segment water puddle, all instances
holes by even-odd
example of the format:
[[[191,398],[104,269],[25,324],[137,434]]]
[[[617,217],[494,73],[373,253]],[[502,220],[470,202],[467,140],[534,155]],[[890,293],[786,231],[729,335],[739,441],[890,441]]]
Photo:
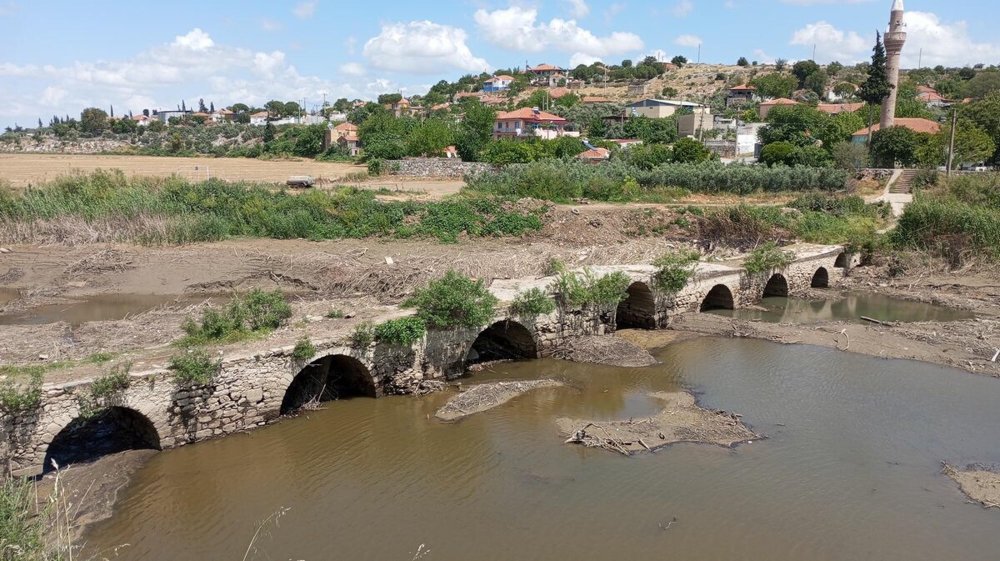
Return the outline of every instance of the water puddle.
[[[20,297],[19,290],[11,288],[6,288],[0,287],[0,310],[10,302],[15,300]]]
[[[862,316],[889,322],[920,322],[929,321],[940,322],[957,321],[974,318],[974,313],[927,303],[911,301],[872,293],[846,293],[842,299],[812,300],[790,297],[768,297],[761,300],[757,306],[764,309],[751,308],[732,310],[713,310],[709,312],[742,320],[759,321],[774,323],[808,323],[822,321],[851,321],[860,322]]]
[[[0,315],[0,325],[40,325],[58,322],[66,322],[75,327],[87,322],[120,320],[143,313],[164,305],[181,306],[197,304],[209,298],[202,296],[150,295],[135,294],[102,294],[71,302],[39,306],[9,314]]]

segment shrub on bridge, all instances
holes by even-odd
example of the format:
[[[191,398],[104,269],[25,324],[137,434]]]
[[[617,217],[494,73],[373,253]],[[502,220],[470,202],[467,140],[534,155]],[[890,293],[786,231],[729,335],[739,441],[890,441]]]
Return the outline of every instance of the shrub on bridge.
[[[794,259],[794,253],[782,250],[773,242],[768,242],[753,250],[744,261],[744,267],[747,272],[752,275],[763,273],[778,269],[782,269],[791,264]]]
[[[417,314],[431,329],[475,328],[488,324],[494,317],[497,300],[489,291],[482,280],[474,280],[451,269],[442,278],[432,281],[424,288],[418,290],[402,305],[417,309]]]
[[[350,337],[352,345],[357,348],[364,349],[371,345],[375,339],[375,327],[371,322],[365,321],[356,326]]]
[[[129,373],[132,364],[126,363],[112,367],[109,373],[94,380],[89,387],[86,395],[80,396],[78,400],[82,417],[91,418],[99,415],[110,407],[117,405],[121,400],[122,393],[131,386],[131,380]]]
[[[588,307],[600,310],[614,308],[627,297],[627,290],[632,281],[624,272],[616,272],[598,277],[589,269],[584,269],[582,273],[566,271],[559,274],[552,289],[556,294],[559,305],[564,309],[570,309]]]
[[[181,385],[209,385],[221,369],[221,360],[213,359],[205,350],[190,350],[171,358],[168,368],[173,372],[174,380]]]
[[[655,260],[652,264],[658,268],[653,278],[655,289],[668,294],[676,294],[684,288],[695,273],[695,267],[701,255],[695,250],[683,250],[668,253]]]
[[[0,408],[5,414],[16,415],[35,410],[41,405],[41,398],[42,374],[38,372],[33,372],[26,383],[19,384],[9,378],[0,382]]]
[[[189,318],[182,326],[187,335],[181,344],[188,345],[196,345],[217,342],[234,342],[256,333],[265,333],[279,327],[292,316],[292,310],[285,297],[280,291],[266,291],[255,289],[245,295],[237,296],[221,311],[211,308],[205,310],[199,323]]]
[[[426,332],[426,323],[420,316],[409,316],[386,321],[376,326],[374,332],[375,340],[381,343],[385,343],[408,347],[421,340]]]
[[[511,304],[509,309],[511,314],[521,317],[532,318],[551,313],[555,310],[556,306],[555,302],[551,296],[544,290],[537,288],[533,288],[517,294]]]
[[[292,352],[292,358],[297,362],[301,362],[307,360],[316,355],[317,349],[308,337],[301,337],[296,343]]]

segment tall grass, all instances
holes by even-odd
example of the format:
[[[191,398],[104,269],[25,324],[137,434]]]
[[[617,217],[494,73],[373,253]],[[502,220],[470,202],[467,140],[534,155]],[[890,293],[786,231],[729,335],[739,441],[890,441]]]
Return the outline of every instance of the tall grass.
[[[471,236],[516,236],[541,228],[540,214],[506,208],[499,199],[458,197],[436,202],[379,201],[372,192],[345,187],[334,191],[313,190],[297,193],[261,184],[215,180],[193,183],[183,179],[127,178],[118,170],[62,177],[46,185],[20,194],[0,189],[0,240],[18,242],[52,241],[67,242],[78,236],[87,241],[120,241],[155,244],[215,241],[233,237],[332,239],[379,237],[427,237],[454,242],[462,233]]]

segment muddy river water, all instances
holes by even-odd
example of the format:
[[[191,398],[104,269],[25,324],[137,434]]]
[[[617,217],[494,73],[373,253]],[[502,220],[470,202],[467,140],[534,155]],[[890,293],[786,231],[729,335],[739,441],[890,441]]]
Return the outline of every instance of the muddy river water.
[[[533,391],[496,409],[450,424],[434,420],[433,413],[450,395],[346,400],[251,433],[180,448],[153,456],[124,491],[114,517],[91,528],[83,558],[108,556],[120,544],[116,559],[241,559],[260,523],[275,512],[285,512],[262,528],[248,559],[455,560],[758,559],[771,561],[993,559],[1000,550],[1000,513],[968,504],[953,482],[941,474],[941,463],[1000,462],[1000,381],[922,363],[884,360],[808,346],[784,346],[762,341],[700,338],[671,346],[656,355],[663,364],[635,371],[546,360],[504,365],[467,381],[556,377],[568,386]],[[554,424],[555,417],[618,419],[655,413],[660,405],[646,393],[680,387],[694,389],[704,407],[738,411],[764,439],[732,449],[696,444],[679,444],[651,454],[628,458],[602,450],[565,445]]]
[[[738,319],[780,323],[806,323],[822,321],[861,321],[862,316],[884,321],[914,322],[933,321],[943,322],[970,319],[974,317],[974,313],[963,310],[892,297],[875,293],[846,292],[839,298],[813,300],[793,297],[765,297],[754,307],[731,310],[712,310],[712,313],[733,317]]]

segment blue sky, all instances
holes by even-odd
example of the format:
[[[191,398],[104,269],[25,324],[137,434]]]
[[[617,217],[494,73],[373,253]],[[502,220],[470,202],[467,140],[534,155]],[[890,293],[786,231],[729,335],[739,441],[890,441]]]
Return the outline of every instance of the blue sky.
[[[654,54],[668,59],[679,53],[693,60],[702,44],[702,61],[732,63],[740,56],[759,61],[810,59],[815,44],[818,62],[854,62],[868,58],[875,30],[886,27],[891,0],[626,0],[611,2],[584,0],[507,1],[487,0],[345,2],[329,0],[259,1],[212,0],[160,2],[0,0],[0,118],[0,127],[18,123],[29,127],[56,114],[77,116],[83,106],[115,107],[116,113],[174,107],[183,99],[190,105],[202,97],[220,107],[237,102],[260,104],[270,99],[305,99],[309,106],[341,97],[370,99],[382,92],[422,93],[440,79],[452,80],[465,73],[545,62],[566,66],[597,60],[612,62]],[[921,48],[923,65],[1000,64],[1000,38],[993,28],[1000,13],[996,0],[905,0],[910,37],[904,55],[904,67],[916,67]]]

